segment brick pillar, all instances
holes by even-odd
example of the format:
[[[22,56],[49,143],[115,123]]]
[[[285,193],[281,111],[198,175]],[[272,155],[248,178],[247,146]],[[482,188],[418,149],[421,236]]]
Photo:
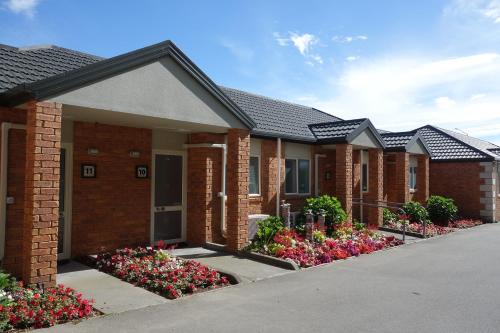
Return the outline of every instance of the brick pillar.
[[[408,202],[410,198],[409,187],[409,154],[405,152],[399,152],[395,154],[395,186],[396,192],[395,198],[396,202],[400,203],[404,203]]]
[[[423,204],[426,202],[429,196],[429,157],[423,154],[419,154],[417,157],[417,190],[414,196],[415,200]]]
[[[30,284],[42,283],[46,285],[55,285],[57,269],[57,248],[59,205],[59,184],[62,105],[58,103],[42,102],[29,102],[27,111],[26,140],[25,197],[23,250],[23,271],[22,278],[25,283]]]
[[[249,202],[248,187],[250,147],[250,138],[248,130],[234,129],[228,130],[227,183],[227,249],[230,251],[237,251],[246,245],[248,241],[248,216]]]
[[[353,150],[353,166],[352,170],[353,188],[353,192],[352,194],[353,198],[360,199],[362,195],[361,190],[361,158],[362,150]],[[361,210],[360,205],[353,205],[353,213],[352,215],[353,219],[361,220],[360,212]],[[366,208],[364,211],[364,217],[366,220]],[[363,198],[366,199],[366,197]]]
[[[338,144],[336,147],[336,174],[335,172],[336,180],[336,194],[348,216],[348,222],[352,221],[352,184],[353,154],[353,150],[352,145],[348,144]]]
[[[369,191],[367,194],[367,198],[371,203],[375,203],[383,200],[383,149],[368,149],[369,161],[369,171]],[[369,225],[374,226],[381,226],[383,221],[383,209],[378,207],[372,207],[368,209],[368,221]]]

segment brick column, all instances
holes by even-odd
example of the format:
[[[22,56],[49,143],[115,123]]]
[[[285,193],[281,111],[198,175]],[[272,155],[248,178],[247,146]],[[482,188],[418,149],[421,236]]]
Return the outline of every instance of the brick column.
[[[60,150],[62,105],[57,103],[43,102],[29,102],[27,112],[26,137],[25,199],[23,250],[23,281],[28,284],[42,283],[46,285],[55,285],[57,269],[57,241],[58,233],[59,199]]]
[[[336,179],[336,194],[348,216],[348,221],[352,221],[352,181],[353,159],[353,150],[352,145],[348,144],[338,144],[335,149],[336,153],[336,171],[335,175]]]
[[[410,197],[409,188],[409,154],[405,152],[399,152],[395,154],[395,185],[396,193],[395,198],[396,202],[400,203],[404,203],[408,202]]]
[[[418,155],[417,156],[417,190],[414,196],[415,200],[423,204],[426,202],[429,196],[429,156],[422,154]]]
[[[368,149],[369,159],[369,178],[369,191],[367,194],[367,198],[371,203],[375,203],[383,200],[383,149]],[[368,209],[368,221],[369,225],[374,226],[381,226],[383,221],[383,209],[376,207],[372,207]]]
[[[248,241],[248,217],[249,201],[248,188],[250,145],[250,138],[248,130],[230,129],[228,132],[227,181],[227,247],[229,251],[237,251],[246,245]]]

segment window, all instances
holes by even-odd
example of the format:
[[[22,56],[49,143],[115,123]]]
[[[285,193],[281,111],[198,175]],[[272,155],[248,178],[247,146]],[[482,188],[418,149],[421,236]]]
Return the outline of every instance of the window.
[[[409,178],[409,186],[410,190],[415,191],[417,188],[417,174],[418,162],[416,157],[414,156],[410,156]]]
[[[310,161],[305,159],[285,159],[285,190],[286,194],[310,194]]]
[[[251,156],[250,158],[249,173],[249,194],[252,195],[259,195],[260,193],[260,160],[259,156]]]
[[[369,179],[369,165],[368,167],[369,159],[369,155],[367,150],[362,150],[361,153],[362,173],[361,177],[362,189],[363,192],[367,192],[369,191],[369,187],[368,183]]]

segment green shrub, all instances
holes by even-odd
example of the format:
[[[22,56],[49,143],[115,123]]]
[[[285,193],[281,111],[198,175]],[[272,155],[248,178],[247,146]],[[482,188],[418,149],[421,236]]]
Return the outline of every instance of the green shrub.
[[[397,214],[393,212],[389,209],[388,208],[384,208],[383,211],[383,223],[386,224],[390,222],[393,222],[398,220],[398,218]]]
[[[339,224],[343,222],[347,219],[347,214],[343,209],[339,200],[335,197],[327,195],[322,195],[324,196],[309,198],[306,200],[306,204],[303,208],[302,214],[305,215],[309,209],[311,210],[315,216],[316,221],[317,217],[321,210],[324,210],[325,214],[325,225],[327,229],[326,231],[328,235],[333,231],[333,226]],[[299,229],[300,231],[300,224]]]
[[[410,201],[403,205],[403,207],[402,207],[406,214],[409,218],[410,222],[417,222],[428,223],[429,221],[429,216],[427,211],[426,208],[419,203],[418,202]]]
[[[458,212],[458,208],[455,204],[453,199],[440,196],[431,196],[427,202],[427,210],[431,221],[437,223],[442,224],[446,224],[455,218]]]
[[[274,237],[276,233],[284,228],[284,226],[282,218],[272,216],[257,222],[258,229],[255,236],[253,240],[254,246],[262,248],[268,245],[272,242]]]

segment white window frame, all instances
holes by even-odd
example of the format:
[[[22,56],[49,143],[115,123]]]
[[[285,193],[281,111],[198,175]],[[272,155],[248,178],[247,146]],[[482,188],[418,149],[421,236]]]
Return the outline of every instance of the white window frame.
[[[410,156],[409,166],[408,183],[409,189],[411,193],[416,192],[418,189],[418,161],[417,157],[413,156]],[[415,161],[414,162],[414,163],[411,162]]]
[[[258,187],[258,193],[250,193],[250,190],[249,192],[249,196],[252,197],[256,197],[261,196],[262,191],[261,188],[261,159],[260,155],[255,154],[251,154],[253,155],[250,155],[250,158],[257,158],[258,162],[258,175],[257,179]],[[250,181],[250,172],[249,174],[249,183]],[[250,159],[249,160],[249,165],[250,163]]]
[[[361,150],[360,153],[360,162],[361,166],[360,185],[362,189],[362,193],[368,193],[369,191],[369,154],[368,150]],[[366,171],[367,169],[366,176],[366,191],[363,187],[364,178],[363,175],[363,166],[366,165]]]
[[[287,160],[291,160],[295,162],[296,178],[296,187],[295,192],[286,192],[286,172],[285,175],[285,194],[288,195],[297,195],[306,196],[311,194],[311,159],[305,158],[286,157],[285,160],[285,169],[286,167],[286,162]],[[308,189],[307,193],[303,193],[299,192],[299,160],[308,161],[309,165],[308,172]]]

